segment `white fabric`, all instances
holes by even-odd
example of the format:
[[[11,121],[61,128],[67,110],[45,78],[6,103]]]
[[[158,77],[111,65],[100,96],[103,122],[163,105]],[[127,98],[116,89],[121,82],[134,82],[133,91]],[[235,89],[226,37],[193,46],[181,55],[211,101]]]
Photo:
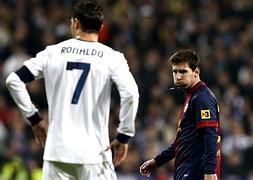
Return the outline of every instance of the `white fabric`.
[[[42,180],[115,180],[117,179],[113,164],[109,162],[105,162],[97,164],[88,164],[84,165],[78,164],[69,164],[65,163],[57,162],[44,161],[43,168],[43,175]]]
[[[122,54],[98,42],[88,42],[76,39],[70,39],[55,45],[49,46],[43,51],[37,54],[35,58],[32,58],[23,64],[29,69],[36,79],[44,77],[45,82],[49,113],[49,126],[44,155],[44,160],[72,163],[86,163],[91,164],[106,161],[111,161],[111,151],[104,151],[109,144],[108,129],[111,89],[111,82],[114,81],[118,88],[121,99],[121,106],[119,118],[120,122],[117,131],[132,137],[135,132],[134,122],[138,105],[138,89],[135,81],[129,70],[127,62]],[[28,117],[38,110],[33,105],[22,81],[13,73],[7,79],[6,83],[13,97],[24,116]],[[81,93],[76,104],[72,102],[73,95],[76,88]],[[78,62],[82,69],[75,69]],[[77,88],[77,84],[81,82],[85,83]],[[81,78],[87,72],[87,78]]]
[[[16,73],[11,73],[7,78],[6,82],[7,86],[10,91],[10,93],[14,100],[17,105],[18,105],[19,109],[23,115],[25,117],[29,117],[33,115],[34,113],[38,111],[38,110],[31,101],[30,97],[26,89],[25,85],[20,79],[17,75]]]

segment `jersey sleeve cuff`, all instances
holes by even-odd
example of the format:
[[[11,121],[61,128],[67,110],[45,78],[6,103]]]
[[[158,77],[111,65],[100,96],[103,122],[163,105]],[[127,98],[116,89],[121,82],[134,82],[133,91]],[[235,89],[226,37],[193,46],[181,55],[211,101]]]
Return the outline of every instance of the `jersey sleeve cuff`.
[[[120,143],[127,144],[129,140],[131,137],[127,135],[120,133],[119,133],[116,138]]]
[[[159,167],[166,163],[165,161],[164,163],[164,158],[161,156],[159,155],[155,157],[154,160],[156,161],[157,167]]]
[[[216,174],[216,170],[206,170],[205,169],[204,174]]]
[[[31,124],[33,126],[38,124],[42,119],[39,113],[38,112],[34,112],[36,113],[32,115],[33,116],[27,117],[27,118]]]

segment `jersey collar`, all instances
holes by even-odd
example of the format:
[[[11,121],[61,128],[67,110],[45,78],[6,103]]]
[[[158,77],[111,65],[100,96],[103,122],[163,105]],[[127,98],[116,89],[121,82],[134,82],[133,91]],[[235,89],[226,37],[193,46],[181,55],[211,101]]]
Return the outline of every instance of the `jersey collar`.
[[[199,82],[189,89],[186,90],[187,95],[193,94],[194,92],[201,88],[206,86],[204,82],[200,81]]]

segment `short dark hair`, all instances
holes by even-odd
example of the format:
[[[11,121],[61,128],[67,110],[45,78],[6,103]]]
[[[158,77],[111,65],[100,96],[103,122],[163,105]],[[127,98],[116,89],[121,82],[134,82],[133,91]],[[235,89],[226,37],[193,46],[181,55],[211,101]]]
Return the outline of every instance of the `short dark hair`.
[[[172,55],[169,59],[169,61],[171,65],[176,64],[183,62],[187,62],[189,63],[189,67],[194,71],[198,66],[199,68],[199,64],[200,60],[198,56],[194,51],[190,50],[180,50],[178,51]]]
[[[85,32],[99,32],[100,29],[102,25],[104,17],[103,15],[103,11],[101,5],[95,0],[81,0],[77,2],[73,9],[73,18],[77,18],[80,21],[82,30]]]

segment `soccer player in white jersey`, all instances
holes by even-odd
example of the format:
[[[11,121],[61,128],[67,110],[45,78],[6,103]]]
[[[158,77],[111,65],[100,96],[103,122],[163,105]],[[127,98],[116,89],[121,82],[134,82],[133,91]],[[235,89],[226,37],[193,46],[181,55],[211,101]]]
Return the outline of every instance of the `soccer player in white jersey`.
[[[13,98],[24,117],[30,121],[36,139],[41,145],[45,146],[44,154],[43,175],[43,180],[107,180],[116,179],[116,175],[114,167],[118,165],[125,159],[128,148],[128,141],[130,137],[134,136],[135,130],[135,120],[138,104],[139,93],[137,85],[130,71],[126,60],[123,54],[114,50],[109,47],[98,42],[98,33],[102,26],[103,18],[102,7],[93,0],[82,0],[77,3],[73,10],[73,15],[71,19],[71,31],[73,38],[54,45],[47,46],[46,49],[38,53],[35,58],[28,59],[20,69],[10,74],[6,81],[7,86]],[[41,118],[37,109],[32,102],[25,85],[32,81],[40,78],[44,78],[47,98],[49,119],[47,128],[46,123]],[[118,135],[110,144],[109,140],[108,125],[112,82],[116,83],[120,96],[120,102],[119,125],[117,129]],[[112,157],[111,149],[114,149],[114,157]]]

